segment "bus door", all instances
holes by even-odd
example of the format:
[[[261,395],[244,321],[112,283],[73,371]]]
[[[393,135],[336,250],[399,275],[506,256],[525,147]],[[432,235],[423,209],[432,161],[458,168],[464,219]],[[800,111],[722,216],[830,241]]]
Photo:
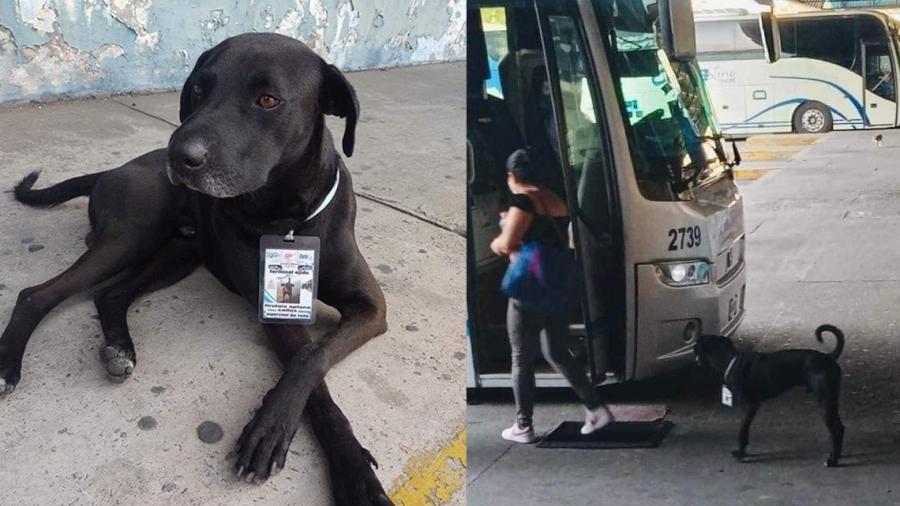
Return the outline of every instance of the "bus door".
[[[894,127],[897,118],[896,81],[895,72],[889,35],[882,21],[872,16],[861,16],[860,21],[860,59],[862,64],[864,108],[868,117],[870,126]]]
[[[543,50],[546,60],[554,117],[559,134],[557,146],[572,224],[572,239],[584,276],[582,318],[585,343],[591,356],[591,371],[595,383],[602,383],[610,372],[625,378],[625,316],[626,312],[621,211],[617,191],[617,180],[612,161],[610,143],[598,86],[597,71],[593,66],[584,26],[588,23],[596,23],[595,19],[582,20],[576,2],[538,2],[538,12]]]
[[[553,145],[556,131],[547,128],[546,113],[552,109],[545,93],[547,74],[533,5],[523,2],[473,2],[469,3],[468,71],[470,92],[467,99],[468,137],[473,153],[468,187],[469,241],[468,270],[476,274],[469,276],[469,319],[475,387],[511,387],[511,353],[506,325],[507,299],[500,291],[501,281],[508,265],[507,259],[493,254],[489,244],[499,233],[499,213],[508,207],[511,197],[506,181],[506,160],[514,150],[528,147],[534,163],[545,169],[545,184],[562,195],[562,179]],[[568,386],[564,379],[539,359],[536,378],[538,386]],[[569,350],[588,367],[587,351],[574,335]],[[580,322],[580,316],[573,315],[573,322]]]
[[[509,373],[509,347],[507,343],[505,322],[506,302],[498,289],[507,264],[506,260],[493,254],[489,243],[500,233],[498,213],[508,193],[505,180],[505,160],[510,153],[521,145],[518,128],[510,119],[510,112],[499,83],[498,62],[508,55],[506,21],[506,10],[503,6],[476,8],[469,5],[467,33],[467,131],[468,151],[467,198],[467,299],[470,341],[469,361],[474,372],[474,386],[481,386],[480,377],[481,373]]]

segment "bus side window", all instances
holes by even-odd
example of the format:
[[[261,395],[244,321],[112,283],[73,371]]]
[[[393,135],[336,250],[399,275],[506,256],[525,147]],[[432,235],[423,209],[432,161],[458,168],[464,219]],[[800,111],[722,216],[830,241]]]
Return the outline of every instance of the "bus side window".
[[[760,60],[765,58],[761,37],[758,20],[724,21],[704,21],[696,23],[696,38],[698,58],[701,61],[732,60]]]
[[[792,20],[779,20],[778,25],[780,37],[782,56],[784,58],[794,57],[797,53],[796,30],[795,31],[796,22]]]
[[[857,37],[855,24],[840,18],[833,19],[799,19],[793,22],[791,27],[782,35],[787,37],[787,49],[782,45],[782,53],[788,53],[794,56],[825,61],[854,71],[858,68],[857,55]]]
[[[499,67],[501,60],[509,54],[506,12],[503,7],[481,7],[480,12],[488,63],[489,74],[485,84],[487,94],[500,99],[504,99],[499,74]]]
[[[758,21],[755,19],[748,21],[740,21],[735,24],[735,47],[733,57],[735,59],[739,59],[760,60],[765,59],[765,55]]]
[[[735,24],[730,21],[705,21],[696,23],[696,39],[698,58],[705,61],[727,60],[733,58],[736,51],[735,32]]]

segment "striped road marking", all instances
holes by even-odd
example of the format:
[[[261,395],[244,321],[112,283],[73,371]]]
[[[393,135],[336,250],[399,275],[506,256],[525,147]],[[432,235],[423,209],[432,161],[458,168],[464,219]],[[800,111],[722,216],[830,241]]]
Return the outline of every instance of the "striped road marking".
[[[736,180],[756,180],[758,179],[771,170],[770,169],[739,168],[741,169],[734,169],[734,176]]]
[[[780,150],[753,150],[741,151],[741,158],[746,161],[762,161],[785,160],[790,158],[801,150],[778,149]]]
[[[411,457],[403,474],[395,480],[389,495],[396,506],[445,506],[464,488],[467,465],[466,452],[466,430],[464,425],[447,444],[435,450],[425,451]]]

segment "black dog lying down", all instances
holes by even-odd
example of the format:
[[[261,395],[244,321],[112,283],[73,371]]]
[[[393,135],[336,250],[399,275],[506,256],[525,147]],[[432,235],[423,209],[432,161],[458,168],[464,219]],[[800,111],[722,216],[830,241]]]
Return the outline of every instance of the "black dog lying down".
[[[286,369],[283,377],[262,399],[261,406],[238,439],[237,474],[249,481],[263,481],[282,467],[305,408],[329,462],[332,489],[337,506],[384,505],[391,504],[371,467],[376,461],[358,442],[340,408],[333,401],[323,379],[330,368],[387,327],[384,296],[358,248],[354,233],[356,205],[350,176],[325,126],[324,114],[347,118],[342,147],[348,157],[352,153],[359,108],[355,92],[343,75],[298,40],[274,34],[244,34],[225,41],[201,54],[180,95],[180,127],[173,132],[167,149],[154,150],[113,170],[77,177],[45,189],[31,189],[38,175],[32,173],[16,189],[16,199],[30,205],[49,207],[78,196],[90,196],[88,250],[64,272],[45,283],[22,290],[0,342],[0,395],[11,392],[19,381],[22,360],[29,337],[44,316],[65,299],[83,290],[92,290],[106,341],[100,354],[109,376],[122,381],[133,373],[137,358],[126,320],[127,308],[138,295],[175,283],[203,264],[227,288],[241,295],[255,308],[259,302],[260,238],[263,234],[310,236],[321,238],[318,298],[342,314],[336,328],[315,342],[302,325],[264,324],[264,328]]]
[[[722,376],[724,384],[733,394],[736,400],[745,404],[746,413],[739,432],[738,449],[731,453],[739,460],[743,458],[749,441],[749,428],[762,401],[773,398],[794,387],[805,387],[807,391],[813,393],[823,410],[824,419],[830,434],[831,450],[825,466],[832,467],[836,466],[841,455],[844,430],[838,411],[838,404],[842,371],[836,360],[844,348],[844,334],[835,326],[824,324],[815,329],[816,340],[823,342],[822,333],[827,332],[834,334],[837,342],[835,349],[828,354],[813,350],[784,350],[771,353],[747,353],[737,352],[731,340],[721,336],[701,336],[693,348],[699,364],[709,366]]]

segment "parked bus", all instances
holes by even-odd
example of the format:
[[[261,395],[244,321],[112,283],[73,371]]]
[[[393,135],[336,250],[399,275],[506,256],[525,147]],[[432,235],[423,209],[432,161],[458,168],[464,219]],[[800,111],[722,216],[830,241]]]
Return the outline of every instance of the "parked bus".
[[[771,66],[766,62],[756,19],[751,16],[697,18],[696,28],[698,57],[723,133],[735,136],[763,133],[787,132],[820,133],[837,130],[895,127],[900,124],[897,107],[897,28],[890,17],[876,11],[833,11],[779,15],[778,24],[780,35],[782,58]]]
[[[513,150],[527,146],[559,176],[547,185],[566,198],[573,224],[570,233],[584,282],[577,289],[581,304],[571,314],[569,351],[583,363],[594,384],[647,378],[689,363],[695,338],[703,333],[732,334],[744,316],[745,271],[744,256],[745,233],[742,200],[695,58],[692,14],[689,1],[605,0],[470,0],[468,6],[468,259],[468,388],[510,387],[510,354],[505,321],[507,300],[498,289],[508,261],[493,254],[488,245],[499,232],[498,215],[509,199],[504,161]],[[536,377],[538,387],[567,386],[565,380],[545,364]],[[672,59],[658,45],[657,40],[670,40]]]

